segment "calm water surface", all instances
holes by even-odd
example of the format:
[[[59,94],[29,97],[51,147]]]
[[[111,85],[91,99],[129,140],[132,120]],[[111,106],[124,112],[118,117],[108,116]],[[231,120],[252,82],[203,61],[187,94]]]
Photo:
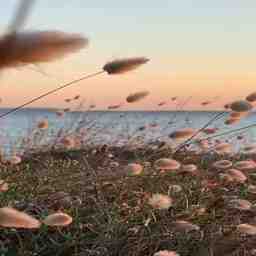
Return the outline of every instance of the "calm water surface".
[[[209,121],[212,117],[218,113],[213,111],[205,112],[201,111],[191,112],[172,112],[165,111],[161,112],[157,111],[147,112],[140,111],[124,112],[95,111],[87,112],[73,112],[67,113],[62,117],[57,117],[56,112],[52,110],[40,109],[25,109],[11,114],[4,118],[0,119],[0,129],[1,143],[3,147],[8,148],[14,144],[21,138],[29,135],[40,120],[44,119],[48,119],[49,123],[49,128],[46,135],[50,138],[56,136],[57,132],[64,127],[66,129],[74,130],[78,127],[90,127],[89,131],[98,135],[94,137],[95,143],[114,142],[117,140],[121,141],[136,135],[140,135],[138,128],[146,125],[152,127],[143,132],[143,139],[149,141],[158,138],[165,139],[169,133],[177,129],[188,127],[199,128]],[[223,118],[213,123],[210,127],[215,127],[219,128],[221,132],[255,123],[256,123],[256,113],[252,113],[247,117],[241,120],[239,124],[228,126],[224,125]],[[256,127],[249,129],[246,133],[251,141],[255,141],[256,137]],[[1,109],[0,114],[9,110],[7,109]]]

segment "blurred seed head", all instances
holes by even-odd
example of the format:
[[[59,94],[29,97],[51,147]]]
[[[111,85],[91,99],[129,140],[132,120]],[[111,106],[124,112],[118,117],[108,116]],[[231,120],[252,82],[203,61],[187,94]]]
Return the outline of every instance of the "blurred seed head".
[[[214,147],[216,148],[214,148],[217,153],[222,153],[220,154],[226,153],[230,153],[232,150],[232,145],[228,143],[224,143],[223,141],[223,143],[219,143]]]
[[[238,112],[232,111],[229,115],[230,118],[233,119],[231,118],[235,119],[239,119],[246,116],[247,114],[248,116],[248,112]]]
[[[45,130],[43,129],[48,129],[49,125],[48,120],[43,120],[39,122],[38,123],[37,127],[40,129]]]
[[[235,169],[230,169],[225,172],[229,175],[230,175],[231,178],[232,176],[232,180],[239,183],[244,183],[247,179],[247,177],[243,174],[244,173],[240,171]]]
[[[246,112],[250,111],[253,107],[249,102],[244,100],[239,100],[241,101],[236,101],[232,102],[230,106],[231,110],[235,111],[236,112]]]
[[[20,156],[16,155],[12,155],[10,158],[9,160],[8,158],[8,162],[12,165],[16,165],[20,163],[21,163],[22,160]]]
[[[52,214],[46,217],[43,222],[48,226],[67,226],[71,224],[72,222],[72,217],[67,214],[59,212]]]
[[[228,103],[224,105],[225,110],[226,109],[230,109],[231,103]]]
[[[211,104],[211,101],[205,101],[200,104],[203,106],[205,106]]]
[[[231,168],[233,164],[232,163],[231,161],[227,160],[220,160],[218,161],[217,161],[213,163],[213,167],[217,169],[223,170]]]
[[[248,235],[256,235],[256,226],[244,223],[245,224],[239,224],[237,227],[237,231],[240,233]]]
[[[216,130],[217,132],[218,128],[205,128],[204,130],[203,128],[203,133],[207,134],[208,135],[216,133]]]
[[[231,208],[243,211],[250,210],[252,206],[252,205],[248,200],[238,199],[233,199],[228,202],[228,207]]]
[[[254,185],[250,184],[247,189],[248,192],[252,194],[256,194],[256,185]]]
[[[129,103],[133,103],[138,101],[144,98],[149,95],[149,92],[147,91],[139,91],[141,92],[137,92],[129,95],[126,99],[127,102]]]
[[[181,168],[181,172],[192,174],[196,174],[197,170],[198,170],[197,166],[194,164],[189,164],[185,165],[182,165]]]
[[[178,193],[182,191],[183,190],[181,186],[179,185],[170,185],[168,189],[168,194],[171,193]]]
[[[150,206],[151,205],[154,209],[169,209],[172,205],[173,200],[167,195],[165,195],[157,193],[158,194],[153,194],[151,198],[150,197],[148,202]]]
[[[156,160],[154,164],[154,165],[156,169],[165,170],[178,170],[180,168],[181,164],[177,161],[173,159],[163,158]]]
[[[235,124],[240,122],[240,118],[228,118],[227,121],[226,119],[224,123],[227,125],[230,125]]]
[[[33,63],[33,64],[47,62],[59,59],[69,54],[77,51],[83,48],[88,44],[88,40],[80,35],[76,34],[70,34],[58,31],[35,31],[31,32],[26,32],[11,34],[5,36],[0,39],[0,68],[20,66]]]
[[[9,187],[8,182],[7,184],[4,180],[0,180],[0,192],[4,192],[8,191]]]
[[[133,70],[146,63],[150,60],[144,57],[138,57],[136,58],[118,59],[115,60],[107,63],[104,65],[103,70],[112,75],[113,74],[120,74],[125,73],[129,71]]]
[[[139,175],[141,174],[143,170],[143,166],[139,164],[133,163],[129,163],[131,164],[128,164],[126,168],[126,172],[130,175],[134,176]]]
[[[123,104],[114,104],[116,105],[112,105],[108,106],[109,111],[110,110],[114,109],[118,109],[123,106],[121,105]]]
[[[240,170],[249,171],[247,170],[252,170],[256,168],[256,163],[252,160],[246,160],[244,161],[239,161],[234,164],[234,167]]]
[[[163,102],[158,103],[158,106],[161,106],[166,105],[167,102],[165,101],[161,101]]]
[[[56,115],[59,117],[63,117],[65,113],[64,111],[60,110],[58,111],[56,111]]]
[[[80,97],[80,95],[76,95],[73,99],[74,100],[78,100]]]
[[[249,94],[246,98],[247,101],[251,102],[255,102],[256,100],[256,92],[252,92],[254,93]]]
[[[160,251],[159,251],[153,254],[155,255],[152,256],[179,256],[179,254],[174,251],[162,250]]]
[[[40,222],[31,216],[27,214],[16,210],[12,208],[6,207],[2,207],[4,208],[0,208],[0,226],[12,228],[23,228],[30,229],[39,228],[41,224]]]
[[[75,147],[76,145],[76,140],[75,142],[74,138],[68,136],[64,137],[61,141],[61,142],[66,149],[71,149]]]
[[[93,109],[97,106],[95,104],[91,104],[89,107],[91,109]]]
[[[191,128],[183,128],[185,129],[181,129],[173,132],[168,136],[172,139],[178,140],[181,139],[187,139],[194,135],[196,132],[197,131]]]
[[[197,231],[201,228],[200,227],[187,221],[179,220],[181,221],[176,221],[172,224],[174,224],[174,228],[178,231],[183,232],[189,232],[194,230]]]

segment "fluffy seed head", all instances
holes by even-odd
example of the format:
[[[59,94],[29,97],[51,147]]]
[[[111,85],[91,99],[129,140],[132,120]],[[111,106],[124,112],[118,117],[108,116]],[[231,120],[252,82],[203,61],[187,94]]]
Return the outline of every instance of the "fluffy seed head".
[[[227,169],[232,167],[232,162],[228,160],[220,160],[215,162],[214,162],[213,166],[214,168],[222,170]]]
[[[21,157],[18,156],[18,155],[15,155],[11,156],[9,160],[10,164],[15,165],[19,164],[19,162],[20,164],[22,160]]]
[[[156,160],[154,164],[155,168],[163,170],[178,170],[180,167],[181,166],[179,162],[173,159],[163,158]]]
[[[7,184],[4,180],[0,180],[0,192],[6,192],[9,188],[8,182]]]
[[[252,194],[256,194],[256,186],[254,185],[249,185],[247,191]]]
[[[200,104],[203,106],[205,106],[211,104],[211,101],[205,101]]]
[[[162,250],[160,251],[159,251],[153,254],[155,255],[152,256],[179,256],[179,254],[174,251]]]
[[[224,182],[225,183],[230,183],[234,181],[232,177],[230,177],[232,176],[226,173],[222,174],[224,173],[220,173],[219,176],[220,180]]]
[[[183,232],[186,231],[184,232],[189,232],[193,230],[199,230],[200,228],[200,227],[187,221],[179,220],[181,221],[176,221],[173,223],[176,230]]]
[[[247,145],[242,148],[241,151],[242,154],[250,156],[248,155],[256,155],[256,145],[254,144],[250,144],[252,145]]]
[[[213,134],[219,129],[215,128],[205,128],[203,131],[203,133],[208,134],[206,135]]]
[[[170,185],[168,190],[171,194],[171,192],[174,193],[178,193],[182,191],[182,187],[179,185]]]
[[[63,117],[65,113],[64,111],[60,110],[58,111],[56,111],[56,115],[60,117]]]
[[[245,224],[239,224],[237,227],[237,231],[240,233],[250,235],[256,235],[256,226],[254,226],[249,224],[243,223]]]
[[[228,103],[224,105],[225,110],[226,109],[230,109],[231,103]]]
[[[237,119],[235,118],[239,119],[247,115],[249,113],[247,112],[238,112],[232,111],[229,115],[230,118],[233,119],[231,118]]]
[[[235,111],[236,112],[246,112],[250,111],[253,107],[249,102],[244,100],[242,100],[238,101],[232,102],[230,106],[231,110]]]
[[[9,188],[8,182],[7,184],[4,180],[0,180],[0,192],[6,192]]]
[[[104,65],[103,70],[107,72],[109,74],[120,74],[125,73],[129,71],[133,70],[146,63],[150,60],[144,57],[138,57],[136,58],[118,59],[115,60],[107,63]]]
[[[164,101],[161,101],[163,102],[158,103],[158,106],[162,106],[166,104],[168,102]]]
[[[131,163],[127,165],[126,170],[128,174],[133,176],[137,175],[140,175],[142,173],[143,169],[142,165],[134,163]]]
[[[256,168],[256,163],[252,160],[246,160],[244,161],[239,161],[234,164],[234,167],[240,170],[242,170],[246,171],[251,170]]]
[[[66,226],[72,223],[72,217],[67,214],[59,212],[50,215],[45,218],[43,222],[47,225],[50,226]]]
[[[240,183],[244,183],[247,179],[247,178],[241,171],[234,169],[230,169],[225,172],[232,177],[233,181]]]
[[[249,201],[241,199],[234,199],[228,202],[228,207],[231,208],[241,210],[241,211],[246,210],[250,210],[252,206],[252,205]]]
[[[148,202],[153,208],[158,209],[169,209],[172,205],[172,200],[169,196],[157,193],[158,194],[153,194],[151,198],[150,198]]]
[[[173,132],[169,135],[170,138],[178,140],[181,139],[185,139],[189,138],[195,134],[197,132],[194,129],[190,128],[183,128],[185,129],[181,129]]]
[[[246,98],[247,101],[252,102],[256,101],[256,92],[252,92],[254,93],[249,94]]]
[[[195,174],[197,170],[197,166],[193,164],[189,164],[185,165],[182,165],[181,170],[181,172]]]
[[[0,67],[12,67],[24,65],[34,63],[40,63],[52,61],[63,57],[69,54],[77,51],[84,47],[88,44],[88,40],[80,35],[76,34],[70,34],[58,31],[35,31],[29,32],[17,33],[5,36],[0,39]]]
[[[39,228],[41,224],[40,222],[31,216],[27,214],[16,210],[12,208],[6,207],[2,207],[4,208],[0,208],[0,226],[14,228],[24,228],[28,229]]]
[[[80,97],[80,95],[76,95],[73,99],[74,100],[78,100]]]
[[[89,107],[91,109],[93,109],[97,106],[95,104],[91,104]]]
[[[115,104],[117,105],[112,105],[108,106],[109,111],[110,110],[113,109],[117,109],[123,106],[121,105],[123,104]]]
[[[219,153],[229,153],[232,149],[232,145],[228,143],[218,143],[215,147],[215,151]]]
[[[133,103],[138,101],[144,98],[149,95],[149,92],[147,91],[139,91],[141,92],[137,92],[129,95],[126,99],[127,102],[129,103]]]
[[[65,148],[70,149],[74,148],[76,144],[74,139],[70,137],[66,137],[61,140],[63,141],[61,141]]]
[[[44,130],[42,129],[47,129],[49,125],[48,122],[48,120],[43,120],[39,122],[37,126],[39,127],[37,128]]]
[[[240,118],[228,118],[227,121],[226,119],[224,123],[227,125],[230,125],[235,124],[240,122]]]

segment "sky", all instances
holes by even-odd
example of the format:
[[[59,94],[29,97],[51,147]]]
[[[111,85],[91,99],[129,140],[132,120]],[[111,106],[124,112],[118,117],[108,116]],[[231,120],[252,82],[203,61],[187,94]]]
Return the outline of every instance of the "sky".
[[[163,0],[159,1],[147,0],[131,0],[127,1],[113,0],[104,1],[100,0],[87,1],[81,0],[37,0],[34,7],[27,20],[23,30],[58,30],[79,33],[90,39],[89,46],[81,51],[66,58],[49,64],[41,64],[41,69],[49,75],[47,77],[29,68],[5,69],[0,75],[2,107],[14,107],[64,83],[80,77],[100,70],[105,63],[116,58],[142,56],[150,58],[150,62],[135,71],[119,76],[109,76],[105,74],[79,83],[56,94],[50,96],[31,105],[33,107],[68,107],[63,99],[79,95],[89,104],[96,104],[98,109],[103,109],[112,104],[118,104],[124,102],[127,95],[142,90],[148,90],[151,94],[141,102],[125,105],[123,109],[160,110],[166,110],[175,108],[175,104],[170,101],[171,97],[177,96],[181,101],[192,98],[184,108],[191,109],[219,109],[226,103],[233,100],[244,98],[247,94],[256,91],[256,2],[252,0]],[[0,11],[0,28],[3,35],[13,16],[18,0],[3,1]],[[214,102],[210,106],[202,107],[200,103],[207,100]],[[156,106],[161,101],[168,101],[167,105],[160,107]]]

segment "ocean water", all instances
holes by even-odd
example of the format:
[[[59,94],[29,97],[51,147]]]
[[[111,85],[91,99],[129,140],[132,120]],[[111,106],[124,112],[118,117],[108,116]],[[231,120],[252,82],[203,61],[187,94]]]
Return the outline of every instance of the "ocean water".
[[[39,109],[24,109],[0,119],[0,139],[2,147],[9,148],[18,145],[17,141],[25,137],[31,136],[39,121],[48,118],[49,126],[44,137],[49,139],[54,138],[61,129],[70,132],[84,129],[86,135],[88,140],[93,143],[121,143],[134,138],[146,141],[162,140],[166,140],[171,132],[178,129],[188,127],[199,128],[205,125],[214,116],[219,112],[213,111],[184,111],[180,112],[164,111],[129,111],[125,112],[121,111],[98,111],[76,112],[68,112],[62,117],[57,117],[55,110]],[[218,120],[208,127],[215,127],[219,128],[219,133],[256,123],[256,113],[251,113],[237,124],[229,126],[223,124],[228,114],[225,114],[225,117]],[[256,139],[256,126],[246,131],[247,139],[254,143]],[[138,130],[143,126],[148,127],[143,132]],[[0,114],[5,113],[9,109],[1,109]],[[47,143],[46,138],[43,143]]]

